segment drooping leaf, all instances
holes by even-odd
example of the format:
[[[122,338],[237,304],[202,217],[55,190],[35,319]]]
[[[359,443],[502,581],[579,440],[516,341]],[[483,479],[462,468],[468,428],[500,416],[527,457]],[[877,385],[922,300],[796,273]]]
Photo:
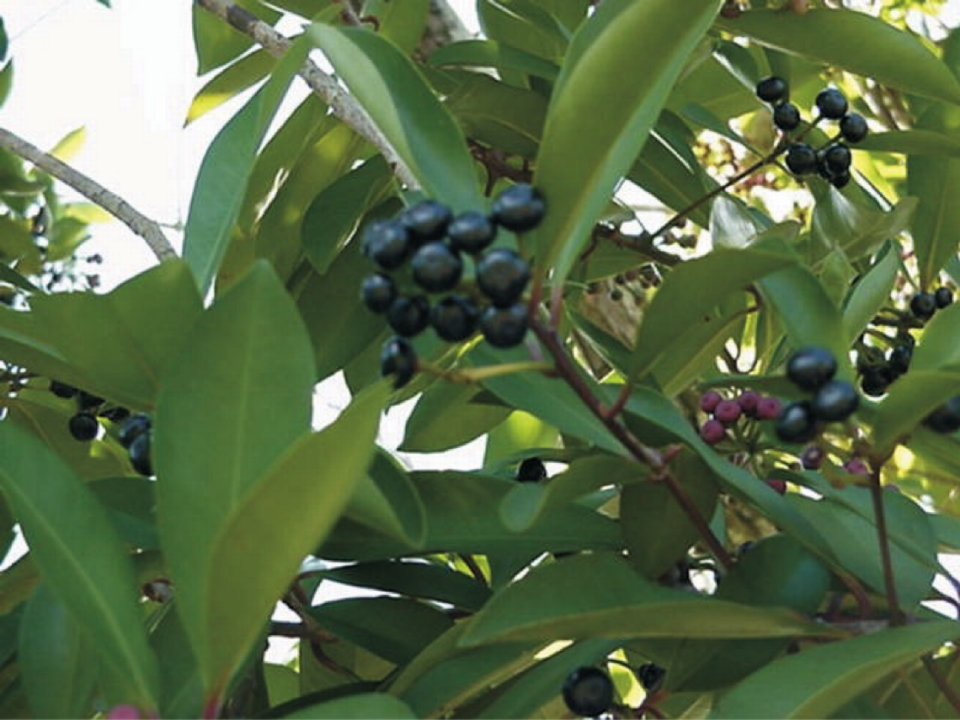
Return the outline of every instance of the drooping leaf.
[[[555,80],[559,72],[559,67],[553,63],[538,56],[509,45],[488,39],[471,39],[448,44],[439,48],[430,55],[429,64],[436,67],[459,66],[492,67],[499,70],[511,70],[543,78],[550,81]]]
[[[851,345],[890,297],[899,268],[899,260],[897,256],[897,245],[890,246],[882,257],[855,285],[843,310],[843,326],[848,341]]]
[[[511,412],[510,408],[497,403],[491,398],[485,398],[483,392],[468,385],[449,383],[439,383],[430,387],[420,398],[405,426],[405,435],[400,449],[406,452],[436,452],[451,449],[467,443],[504,421]],[[457,422],[450,422],[455,417]]]
[[[892,451],[898,441],[908,434],[928,415],[950,397],[960,392],[960,368],[928,370],[910,368],[910,373],[899,378],[892,386],[873,419],[873,439],[876,452],[883,453]]]
[[[391,695],[383,693],[364,693],[339,698],[301,708],[284,715],[285,718],[322,719],[326,718],[348,720],[353,719],[360,720],[383,719],[412,720],[417,717],[403,701]]]
[[[256,50],[233,63],[211,79],[197,92],[188,109],[184,125],[188,125],[229,100],[236,95],[266,77],[277,64],[277,60],[264,50]]]
[[[924,155],[960,157],[960,141],[949,135],[938,131],[913,128],[915,129],[871,133],[857,144],[857,149],[903,154],[911,156],[918,155]]]
[[[198,5],[193,5],[192,12],[194,44],[198,62],[198,75],[204,74],[233,60],[254,44],[253,39],[237,30],[209,11]],[[280,17],[280,13],[267,7],[259,0],[239,0],[236,4],[269,24],[273,24]]]

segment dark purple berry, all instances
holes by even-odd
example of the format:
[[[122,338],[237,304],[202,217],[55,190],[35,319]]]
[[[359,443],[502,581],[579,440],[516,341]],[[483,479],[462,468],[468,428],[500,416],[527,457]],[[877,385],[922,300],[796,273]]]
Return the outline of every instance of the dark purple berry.
[[[817,432],[816,422],[809,403],[804,401],[790,403],[784,407],[775,425],[775,430],[778,437],[785,442],[808,442],[816,436]]]
[[[383,268],[388,270],[397,268],[405,261],[410,250],[410,242],[407,229],[400,221],[396,220],[372,222],[364,231],[362,243],[362,250],[364,254]]]
[[[778,398],[770,396],[764,396],[759,399],[757,406],[756,417],[761,420],[772,420],[778,418],[782,411],[782,403]]]
[[[516,480],[519,482],[537,482],[547,477],[547,471],[542,461],[539,458],[534,457],[524,459],[519,466],[516,473]]]
[[[82,390],[79,390],[77,395],[79,410],[86,410],[96,408],[104,403],[104,398],[86,392]]]
[[[367,308],[376,313],[383,313],[387,311],[397,297],[397,290],[394,281],[387,275],[380,273],[375,273],[364,278],[361,287],[361,298]]]
[[[912,297],[909,305],[912,313],[919,319],[928,319],[933,316],[937,308],[936,300],[933,294],[926,292],[918,292]]]
[[[948,287],[940,287],[935,291],[934,295],[937,308],[942,309],[953,303],[953,293]]]
[[[762,79],[756,86],[756,96],[767,103],[777,103],[787,98],[788,87],[786,82],[782,79],[776,76],[773,76]]]
[[[118,433],[118,440],[122,446],[129,449],[136,438],[140,435],[150,430],[152,422],[149,416],[142,414],[137,414],[128,418],[121,427]]]
[[[414,280],[418,285],[429,292],[442,292],[454,289],[461,278],[463,266],[458,253],[441,242],[429,242],[418,249],[412,258],[410,263]]]
[[[821,387],[811,402],[812,411],[817,420],[828,422],[840,421],[844,420],[857,410],[859,402],[859,396],[855,389],[850,383],[840,380],[832,380]]]
[[[800,457],[802,467],[806,470],[819,470],[825,457],[824,451],[818,445],[811,445],[804,449]]]
[[[515,251],[504,248],[495,248],[485,253],[476,265],[476,278],[481,291],[498,307],[506,307],[514,304],[519,300],[530,277],[529,266]]]
[[[444,298],[431,309],[430,322],[439,338],[449,342],[459,342],[469,337],[477,328],[479,313],[472,301],[467,297],[452,295]]]
[[[129,457],[132,467],[140,474],[146,476],[153,475],[150,450],[151,438],[151,432],[146,432],[141,434],[134,440],[129,449]]]
[[[787,484],[785,480],[779,479],[768,479],[764,482],[772,489],[776,492],[781,495],[785,495],[787,490]]]
[[[726,431],[724,425],[719,420],[713,419],[708,420],[700,427],[699,434],[702,440],[709,445],[714,445],[718,443],[726,437]]]
[[[755,417],[760,398],[759,394],[753,391],[748,391],[741,393],[737,400],[737,402],[745,414],[751,417]]]
[[[867,122],[862,115],[855,113],[847,113],[840,121],[840,130],[845,140],[851,143],[858,143],[866,137],[868,130]]]
[[[886,364],[868,367],[863,371],[860,382],[861,390],[867,395],[871,397],[879,397],[885,394],[890,384],[895,380],[896,376],[890,367]]]
[[[701,410],[708,413],[712,413],[720,402],[724,399],[722,397],[718,392],[710,390],[704,393],[701,397],[699,403]]]
[[[785,160],[787,166],[791,172],[797,175],[809,174],[817,169],[817,155],[814,149],[810,145],[802,143],[795,143],[788,148]]]
[[[614,685],[608,674],[597,668],[586,666],[574,670],[564,681],[562,692],[563,698],[569,710],[578,716],[594,718],[606,712],[613,703],[614,695]]]
[[[830,176],[829,181],[835,188],[840,189],[848,185],[852,178],[850,171],[846,171]]]
[[[801,121],[800,113],[797,107],[790,103],[783,103],[775,108],[773,114],[773,121],[776,127],[785,132],[789,132],[794,130],[800,125]]]
[[[492,244],[496,236],[497,229],[490,216],[477,211],[466,211],[455,218],[448,228],[447,233],[453,247],[461,251],[471,254],[476,254],[482,251]]]
[[[434,200],[423,200],[405,210],[400,216],[400,220],[409,233],[410,238],[415,245],[440,239],[444,236],[452,219],[452,213],[450,208]]]
[[[861,458],[851,458],[846,461],[843,466],[843,470],[850,474],[867,477],[870,477],[870,471],[866,463]]]
[[[824,164],[831,175],[835,176],[848,171],[852,161],[852,154],[847,146],[838,143],[831,146],[824,151]]]
[[[480,328],[486,341],[495,347],[502,348],[514,347],[522,342],[528,327],[528,318],[526,306],[519,303],[509,307],[501,309],[494,307],[487,308],[481,317]]]
[[[99,430],[99,424],[95,416],[84,412],[80,412],[69,419],[69,430],[72,436],[77,440],[83,442],[90,441],[97,437]]]
[[[127,408],[118,406],[104,410],[99,413],[100,417],[104,417],[112,422],[117,423],[124,421],[129,417],[131,413]]]
[[[49,388],[53,394],[61,398],[68,399],[73,397],[78,393],[78,389],[70,385],[55,380],[51,380]]]
[[[832,379],[837,369],[837,363],[831,352],[823,348],[817,347],[806,347],[798,350],[788,359],[786,370],[787,376],[793,383],[803,390],[816,391]]]
[[[541,221],[545,213],[546,206],[543,198],[537,190],[526,184],[517,184],[501,192],[494,202],[492,212],[493,218],[498,225],[515,232],[524,232],[535,228]]]
[[[647,695],[651,695],[657,691],[662,684],[666,674],[666,670],[662,667],[653,663],[647,663],[637,668],[635,675],[646,691]]]
[[[950,434],[960,429],[960,396],[954,396],[927,416],[924,421],[924,425],[935,432],[945,434]]]
[[[428,326],[430,311],[429,302],[425,296],[419,295],[414,297],[399,296],[391,305],[386,314],[388,324],[397,334],[406,337],[410,337],[418,334]]]
[[[386,341],[382,349],[380,370],[383,377],[394,376],[394,388],[398,389],[406,385],[411,379],[417,368],[417,358],[414,348],[404,337],[392,337]]]
[[[716,420],[727,426],[734,424],[740,417],[742,413],[742,409],[738,402],[731,400],[723,400],[717,406],[714,411],[714,416]]]
[[[848,108],[848,104],[844,95],[838,90],[834,88],[823,89],[817,96],[815,102],[820,115],[828,119],[840,120],[846,113]]]
[[[888,363],[891,370],[899,376],[907,372],[912,358],[912,348],[906,345],[896,345],[890,352],[888,359]]]

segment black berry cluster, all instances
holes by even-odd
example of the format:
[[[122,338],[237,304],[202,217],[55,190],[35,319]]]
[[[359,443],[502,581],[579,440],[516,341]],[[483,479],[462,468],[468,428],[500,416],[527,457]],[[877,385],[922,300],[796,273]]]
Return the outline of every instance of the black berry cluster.
[[[815,102],[818,115],[815,124],[825,119],[839,122],[839,135],[818,149],[799,141],[793,143],[787,148],[785,162],[790,171],[797,175],[818,174],[837,188],[841,188],[848,184],[851,178],[850,171],[852,156],[849,146],[843,142],[854,144],[863,140],[868,131],[866,120],[860,114],[848,112],[848,103],[844,95],[837,89],[827,87],[818,94]],[[787,83],[779,77],[767,77],[756,85],[756,93],[759,98],[773,106],[773,121],[777,128],[788,134],[798,130],[802,123],[800,111],[795,105],[789,102],[789,89]]]
[[[813,394],[812,400],[794,401],[784,406],[775,427],[778,437],[785,442],[808,442],[816,436],[822,423],[843,421],[856,411],[859,404],[859,396],[855,388],[848,382],[833,379],[837,369],[836,359],[828,350],[817,347],[806,347],[795,352],[788,360],[786,369],[788,378],[800,389]]]
[[[520,184],[507,189],[495,199],[491,215],[469,210],[454,217],[450,208],[434,200],[423,200],[392,219],[368,225],[362,240],[362,252],[380,268],[364,279],[361,286],[361,298],[370,311],[383,315],[396,335],[385,343],[381,357],[381,373],[393,376],[397,389],[409,382],[417,367],[417,355],[408,339],[431,327],[444,342],[461,342],[480,330],[485,340],[495,347],[506,348],[522,343],[528,327],[527,309],[522,297],[530,277],[530,268],[516,251],[501,247],[492,248],[499,227],[519,234],[535,228],[542,219],[546,208],[542,196],[529,185]],[[462,283],[466,263],[473,263],[476,284]],[[432,304],[429,295],[444,294]]]
[[[131,415],[123,424],[118,434],[118,439],[122,446],[127,449],[131,464],[136,471],[145,476],[153,475],[150,450],[152,422],[149,416],[142,414]]]
[[[932,293],[922,291],[917,293],[911,298],[909,306],[911,311],[914,316],[923,321],[930,319],[938,309],[942,309],[953,303],[953,293],[948,287],[940,287]]]
[[[746,391],[731,399],[725,399],[719,392],[710,390],[702,395],[699,402],[699,408],[712,417],[704,422],[699,429],[700,438],[710,445],[716,445],[727,437],[727,428],[734,426],[742,418],[761,420],[769,420],[777,418],[781,411],[781,402],[777,397],[763,396],[753,391]]]
[[[569,710],[578,716],[587,717],[596,717],[606,712],[614,702],[614,686],[609,674],[595,667],[585,666],[576,669],[568,675],[564,682],[562,690],[563,699]]]

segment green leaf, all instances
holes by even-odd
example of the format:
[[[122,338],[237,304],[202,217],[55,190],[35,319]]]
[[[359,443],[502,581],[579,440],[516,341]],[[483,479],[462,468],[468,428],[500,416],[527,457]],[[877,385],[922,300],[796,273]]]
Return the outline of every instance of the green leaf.
[[[414,485],[401,463],[383,450],[375,453],[368,475],[359,482],[345,511],[345,517],[390,535],[409,545],[418,547],[424,542],[426,530],[423,504]]]
[[[206,83],[195,95],[188,110],[184,125],[186,126],[221,105],[267,76],[277,64],[278,60],[264,50],[256,50],[231,64]]]
[[[194,188],[185,230],[183,255],[193,271],[202,294],[208,290],[226,251],[234,224],[238,216],[258,150],[278,108],[294,76],[301,66],[311,47],[306,38],[300,38],[277,65],[271,77],[217,135],[205,154]]]
[[[483,207],[484,203],[477,186],[476,172],[462,132],[411,61],[393,45],[376,34],[361,30],[313,24],[308,32],[330,61],[339,76],[370,115],[374,122],[429,195],[457,210]]]
[[[953,368],[960,365],[960,349],[957,345],[956,340],[960,331],[960,311],[956,305],[952,305],[946,308],[940,309],[925,326],[921,341],[915,349],[911,362],[911,370],[919,370],[923,371]]]
[[[217,16],[198,5],[194,5],[192,14],[194,42],[198,63],[198,76],[233,60],[254,44],[253,39],[237,30]],[[280,13],[268,8],[258,0],[238,0],[236,4],[271,25],[280,17]]]
[[[943,403],[945,399],[960,392],[960,368],[949,370],[927,370],[911,368],[910,373],[901,377],[891,387],[887,396],[881,404],[873,419],[873,439],[875,452],[881,455],[892,451],[898,443],[916,427],[926,416]]]
[[[960,141],[950,135],[933,130],[917,129],[871,133],[856,145],[857,149],[912,155],[923,155],[960,157]]]
[[[535,231],[537,270],[542,277],[552,268],[554,283],[563,282],[621,178],[626,174],[640,151],[690,53],[706,32],[720,4],[714,0],[690,0],[681,5],[671,0],[653,0],[641,3],[618,0],[605,2],[576,32],[552,96],[533,181],[544,195],[549,206],[543,224]],[[645,70],[626,84],[621,83],[622,68],[642,66]],[[591,132],[583,133],[584,117],[593,117]]]
[[[233,670],[234,652],[245,653],[249,632],[258,633],[258,625],[244,626],[232,643],[211,640],[207,603],[220,596],[210,584],[215,543],[245,505],[254,487],[309,426],[313,374],[312,351],[296,308],[270,268],[262,261],[198,320],[185,340],[186,350],[171,363],[163,377],[157,404],[153,445],[154,464],[158,473],[158,526],[165,555],[178,590],[181,612],[199,660],[207,689],[224,679],[221,674]],[[239,596],[261,602],[244,590]],[[246,575],[233,566],[234,578]]]
[[[817,8],[802,14],[772,10],[752,10],[735,19],[717,19],[717,27],[739,36],[747,36],[764,45],[850,71],[903,91],[951,103],[960,103],[960,86],[949,69],[914,36],[867,14],[845,10],[830,10]]]
[[[830,717],[831,713],[893,672],[946,642],[954,640],[960,631],[960,624],[948,621],[937,621],[884,630],[845,641],[810,647],[798,653],[777,660],[753,674],[730,691],[720,697],[710,718],[797,718]]]
[[[82,126],[68,133],[50,150],[50,154],[64,162],[68,162],[74,158],[82,148],[86,140],[86,128]]]
[[[106,513],[83,482],[39,440],[11,423],[2,423],[0,427],[0,486],[15,512],[42,578],[88,634],[102,661],[118,675],[125,678],[129,701],[150,709],[157,706],[158,675],[155,657],[149,647],[140,609],[137,604],[137,587],[131,562]]]
[[[284,715],[285,718],[299,718],[315,720],[331,719],[350,720],[388,720],[396,718],[398,720],[412,720],[417,717],[403,701],[391,695],[380,693],[364,693],[330,700],[298,709]]]
[[[509,45],[488,39],[472,39],[453,43],[440,47],[429,56],[429,65],[436,67],[459,66],[492,67],[499,70],[511,70],[542,78],[549,81],[555,80],[559,72],[559,66],[538,56]]]
[[[899,268],[898,245],[890,244],[883,255],[873,266],[855,285],[843,310],[843,326],[848,342],[851,346],[882,306],[888,302]]]
[[[424,392],[406,423],[404,440],[399,449],[405,452],[439,452],[464,445],[503,422],[511,412],[510,408],[503,406],[481,390],[466,384],[444,383],[435,383]]]
[[[918,207],[916,197],[902,198],[890,212],[884,212],[856,204],[831,187],[826,194],[818,198],[812,222],[812,236],[821,244],[822,250],[841,249],[852,261],[874,252],[886,241],[897,236],[907,228]]]
[[[609,553],[594,553],[589,555],[579,555],[536,568],[519,581],[498,592],[470,622],[459,644],[466,647],[483,644],[529,640],[553,641],[563,639],[652,637],[669,638],[753,638],[832,634],[831,630],[806,619],[794,612],[778,608],[758,608],[720,600],[708,599],[678,590],[670,590],[645,579],[630,568],[625,560]]]
[[[394,2],[390,0],[366,0],[362,9],[363,16],[373,16],[377,18],[377,34],[389,40],[408,56],[419,47],[424,34],[430,8],[430,0],[409,0],[405,2]]]

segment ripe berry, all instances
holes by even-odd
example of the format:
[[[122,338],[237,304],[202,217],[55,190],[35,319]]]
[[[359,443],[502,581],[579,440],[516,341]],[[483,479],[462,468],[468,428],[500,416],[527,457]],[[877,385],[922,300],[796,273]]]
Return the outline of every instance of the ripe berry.
[[[788,360],[786,369],[787,377],[802,390],[815,391],[827,383],[834,375],[837,369],[837,364],[835,358],[828,350],[818,347],[806,347],[795,352]]]
[[[444,298],[431,309],[430,322],[439,338],[449,342],[459,342],[469,337],[476,329],[479,317],[479,312],[470,299],[459,295],[452,295]]]
[[[69,430],[72,436],[77,440],[83,442],[93,440],[97,436],[99,429],[99,424],[95,416],[84,412],[80,412],[69,419]]]
[[[781,495],[785,494],[787,490],[787,484],[785,480],[779,479],[768,479],[764,482],[772,489],[776,492]]]
[[[703,394],[700,399],[699,404],[700,408],[705,412],[712,413],[720,402],[724,399],[722,397],[718,392],[710,390]]]
[[[545,201],[537,190],[526,184],[517,184],[501,192],[494,202],[492,210],[493,218],[498,225],[515,232],[524,232],[532,229],[540,223],[545,213]]]
[[[858,143],[866,137],[868,131],[868,127],[866,121],[861,114],[853,113],[847,113],[840,121],[840,130],[845,140],[851,143]]]
[[[397,296],[397,290],[394,281],[387,275],[380,273],[375,273],[364,278],[361,287],[361,299],[367,308],[376,313],[383,313],[387,311]]]
[[[781,130],[787,132],[795,130],[800,125],[801,119],[800,113],[797,107],[791,103],[783,103],[775,108],[773,114],[773,120],[776,127]]]
[[[662,667],[653,663],[647,663],[637,668],[635,675],[640,682],[644,687],[648,695],[655,693],[661,686],[666,674],[666,670]]]
[[[786,98],[788,90],[787,83],[782,79],[776,76],[773,76],[762,79],[756,86],[756,93],[759,98],[765,102],[772,103],[777,103]]]
[[[833,175],[829,178],[829,182],[838,189],[841,189],[851,182],[852,176],[848,171],[847,171]]]
[[[129,457],[131,464],[136,471],[142,475],[149,476],[153,475],[150,450],[151,436],[151,432],[144,432],[134,440],[129,449]]]
[[[411,260],[411,267],[414,281],[428,292],[443,292],[453,289],[459,281],[462,274],[463,265],[459,255],[442,242],[429,242],[418,249]]]
[[[775,425],[775,430],[778,437],[785,442],[808,442],[815,437],[817,430],[815,419],[809,403],[804,401],[791,403],[784,407]]]
[[[953,293],[949,288],[941,287],[935,291],[934,295],[937,308],[941,309],[946,307],[953,303]]]
[[[834,88],[829,88],[821,91],[816,98],[816,106],[820,114],[827,119],[840,120],[846,113],[848,108],[848,104],[844,95],[838,90]]]
[[[907,372],[912,356],[912,348],[906,345],[896,345],[890,352],[888,362],[890,369],[897,375],[901,375]]]
[[[516,480],[519,482],[537,482],[547,477],[547,471],[542,461],[539,458],[534,457],[524,459],[519,466],[516,473]]]
[[[745,414],[751,417],[755,417],[760,398],[759,394],[753,391],[747,391],[740,394],[736,401]]]
[[[802,143],[795,143],[790,146],[787,152],[785,160],[787,166],[791,172],[797,175],[802,175],[810,173],[816,170],[817,166],[817,156],[815,151],[810,145]]]
[[[424,200],[406,209],[400,216],[400,220],[409,233],[410,239],[417,245],[442,238],[446,232],[452,218],[452,213],[450,208],[434,200]]]
[[[824,163],[828,171],[833,175],[839,175],[849,170],[852,160],[852,154],[847,146],[838,143],[827,148],[824,153]]]
[[[476,267],[476,278],[481,291],[498,307],[506,307],[518,302],[530,277],[528,265],[515,251],[504,248],[495,248],[482,255]]]
[[[810,404],[816,419],[827,422],[841,421],[847,418],[857,409],[859,402],[859,396],[854,388],[850,383],[840,380],[833,380],[822,386]]]
[[[586,666],[574,670],[564,681],[562,692],[564,700],[569,710],[578,716],[589,717],[595,717],[607,711],[613,702],[614,694],[614,685],[608,674],[597,668]]]
[[[447,233],[453,247],[461,251],[472,254],[476,254],[487,248],[494,240],[496,236],[496,226],[489,216],[477,211],[466,211],[455,218],[448,228]]]
[[[945,434],[949,434],[957,431],[960,427],[960,396],[953,396],[924,419],[924,425],[935,432]]]
[[[917,318],[924,319],[929,319],[935,312],[937,308],[936,300],[933,294],[926,292],[918,292],[911,298],[910,305],[910,310]]]
[[[714,411],[714,418],[725,425],[732,425],[739,419],[742,413],[742,409],[738,402],[730,400],[723,400],[717,406]]]
[[[494,307],[488,307],[484,312],[480,321],[480,328],[486,341],[495,347],[507,348],[515,346],[522,342],[528,327],[528,318],[526,306],[518,303],[510,307],[501,309]]]
[[[68,399],[75,396],[79,390],[71,385],[54,380],[51,380],[49,388],[52,393],[57,396],[63,398]]]
[[[78,401],[78,405],[81,410],[85,410],[98,407],[103,404],[104,398],[88,393],[82,390],[79,390],[77,395]]]
[[[806,470],[819,470],[825,457],[824,451],[818,445],[811,445],[804,449],[800,457],[802,467]]]
[[[387,321],[391,328],[399,335],[407,337],[416,335],[426,328],[429,323],[430,307],[426,296],[419,295],[414,297],[399,296],[391,305],[386,314]]]
[[[709,445],[714,445],[718,443],[726,437],[726,431],[723,423],[716,419],[707,420],[700,428],[699,433],[702,440]]]
[[[405,261],[410,249],[410,239],[406,228],[400,221],[396,220],[378,221],[369,225],[364,232],[362,243],[362,250],[364,254],[383,268],[388,270],[397,268]]]
[[[122,446],[129,449],[136,438],[140,435],[150,430],[152,422],[149,416],[142,414],[136,414],[127,419],[121,427],[118,433],[118,440]]]
[[[778,398],[770,396],[764,396],[759,399],[756,412],[756,417],[761,420],[770,420],[778,418],[782,411],[782,403]]]
[[[896,376],[888,365],[884,364],[867,368],[863,372],[860,383],[861,390],[867,395],[871,397],[879,397],[886,393],[887,389]]]
[[[394,375],[394,388],[399,389],[409,382],[417,368],[417,356],[411,344],[405,338],[396,336],[387,340],[383,347],[381,354],[381,376],[385,377]]]
[[[106,418],[112,422],[117,423],[121,422],[130,416],[130,412],[127,408],[118,406],[103,411],[99,413],[100,417]]]

